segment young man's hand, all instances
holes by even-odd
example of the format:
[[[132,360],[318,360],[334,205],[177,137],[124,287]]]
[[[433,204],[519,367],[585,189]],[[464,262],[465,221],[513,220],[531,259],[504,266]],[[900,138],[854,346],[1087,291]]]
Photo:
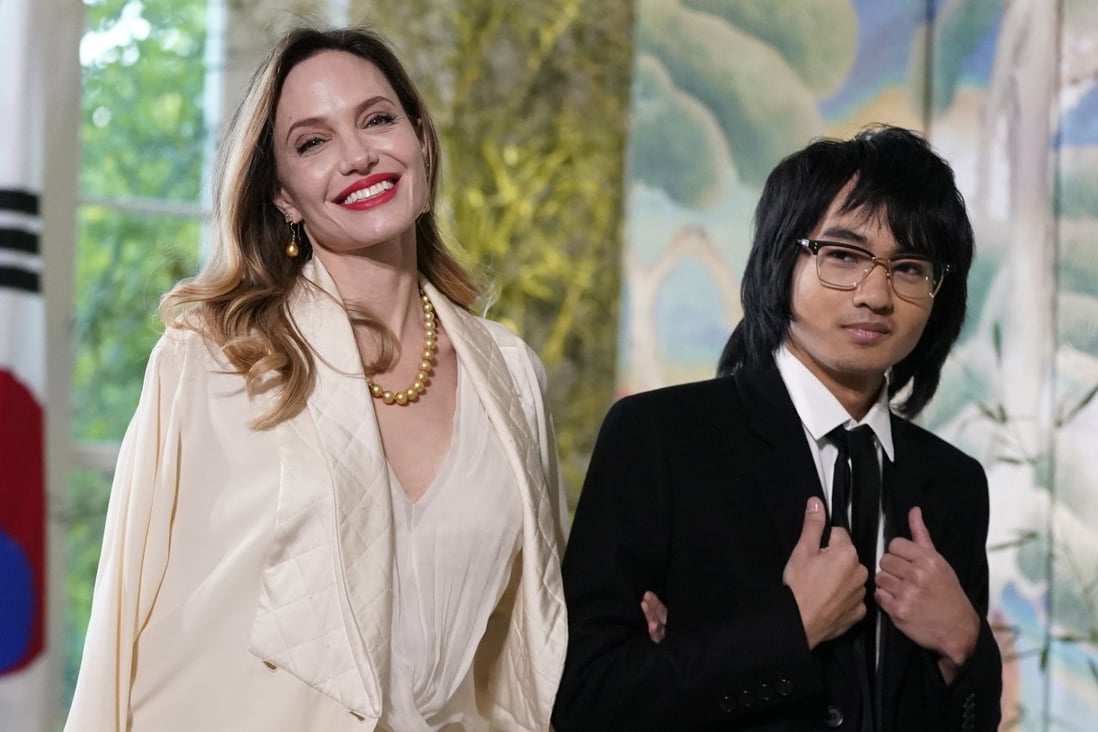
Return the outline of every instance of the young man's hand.
[[[922,518],[921,509],[915,506],[909,513],[909,524],[912,540],[897,538],[892,540],[880,563],[881,571],[877,574],[875,598],[881,609],[888,614],[895,626],[915,643],[939,654],[939,667],[946,682],[950,683],[975,649],[981,620],[964,592],[952,567],[936,550]]]
[[[666,635],[667,614],[667,608],[655,593],[651,591],[646,591],[642,598],[640,605],[645,618],[648,632],[653,643],[660,643]]]
[[[801,535],[783,571],[783,581],[793,592],[801,617],[809,647],[814,649],[819,643],[839,636],[866,615],[864,600],[867,569],[859,563],[856,550],[846,530],[833,526],[828,547],[821,548],[820,544],[826,523],[822,501],[814,496],[808,501]]]

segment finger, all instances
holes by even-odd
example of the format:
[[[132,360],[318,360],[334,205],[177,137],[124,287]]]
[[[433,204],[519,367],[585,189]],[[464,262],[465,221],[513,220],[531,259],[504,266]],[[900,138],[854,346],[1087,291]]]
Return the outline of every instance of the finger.
[[[831,532],[831,537],[829,547],[835,548],[836,546],[845,545],[853,546],[852,541],[848,532],[845,528],[837,526],[833,526]]]
[[[934,549],[934,545],[932,540],[923,520],[921,508],[917,506],[911,509],[909,513],[909,524],[912,540],[918,545],[925,548]]]
[[[801,535],[797,545],[798,550],[815,552],[819,550],[822,536],[826,523],[826,517],[821,500],[817,497],[811,497],[807,501]]]
[[[881,572],[875,579],[875,587],[879,590],[883,590],[893,596],[899,595],[905,584],[903,580],[889,573]]]
[[[905,559],[898,555],[893,553],[889,553],[882,556],[880,561],[879,568],[882,573],[888,573],[899,578],[905,577],[911,564],[910,560]]]
[[[666,616],[666,607],[657,595],[651,591],[646,591],[642,598],[642,607],[644,607],[648,616],[657,618]]]
[[[927,556],[928,548],[920,545],[911,540],[900,538],[895,538],[888,544],[888,551],[885,556],[891,555],[904,561],[910,562],[923,557]],[[932,546],[929,550],[934,551]]]

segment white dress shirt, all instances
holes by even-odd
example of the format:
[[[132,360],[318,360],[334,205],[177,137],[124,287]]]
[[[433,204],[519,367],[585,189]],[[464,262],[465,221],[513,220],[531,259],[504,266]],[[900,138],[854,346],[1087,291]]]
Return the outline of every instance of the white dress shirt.
[[[849,429],[867,424],[873,432],[879,463],[884,458],[894,461],[894,448],[891,429],[891,420],[886,385],[883,385],[877,399],[862,420],[855,421],[838,400],[827,388],[783,343],[775,353],[775,361],[802,424],[811,455],[816,466],[823,492],[830,511],[834,465],[838,454],[837,447],[826,437],[830,431],[839,426]],[[878,519],[877,565],[884,551],[883,520]],[[848,508],[848,526],[850,517]]]

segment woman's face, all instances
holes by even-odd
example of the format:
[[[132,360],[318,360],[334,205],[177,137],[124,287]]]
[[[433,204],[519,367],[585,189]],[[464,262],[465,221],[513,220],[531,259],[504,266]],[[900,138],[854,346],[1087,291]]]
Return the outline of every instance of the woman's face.
[[[426,209],[429,194],[423,145],[417,133],[417,121],[409,119],[387,79],[372,62],[343,51],[323,51],[297,64],[287,75],[275,113],[273,144],[278,180],[274,203],[296,221],[302,221],[312,245],[337,253],[359,253],[380,243],[397,242],[414,235],[415,218]]]

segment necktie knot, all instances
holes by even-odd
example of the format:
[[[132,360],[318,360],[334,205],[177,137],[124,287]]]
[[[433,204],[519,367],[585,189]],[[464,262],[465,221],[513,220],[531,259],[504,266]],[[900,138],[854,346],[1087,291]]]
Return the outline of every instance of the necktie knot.
[[[880,496],[880,469],[872,429],[865,424],[850,430],[840,426],[827,433],[827,439],[836,446],[838,453],[835,464],[832,488],[832,520],[837,525],[863,532],[865,543],[870,540],[868,534],[872,525],[872,539],[875,545]],[[848,522],[846,514],[852,502],[855,516],[853,522]]]
[[[849,430],[840,425],[829,432],[826,437],[838,450],[841,455],[848,457],[853,453],[864,455],[866,449],[876,450],[873,440],[873,430],[867,425],[861,425]]]

